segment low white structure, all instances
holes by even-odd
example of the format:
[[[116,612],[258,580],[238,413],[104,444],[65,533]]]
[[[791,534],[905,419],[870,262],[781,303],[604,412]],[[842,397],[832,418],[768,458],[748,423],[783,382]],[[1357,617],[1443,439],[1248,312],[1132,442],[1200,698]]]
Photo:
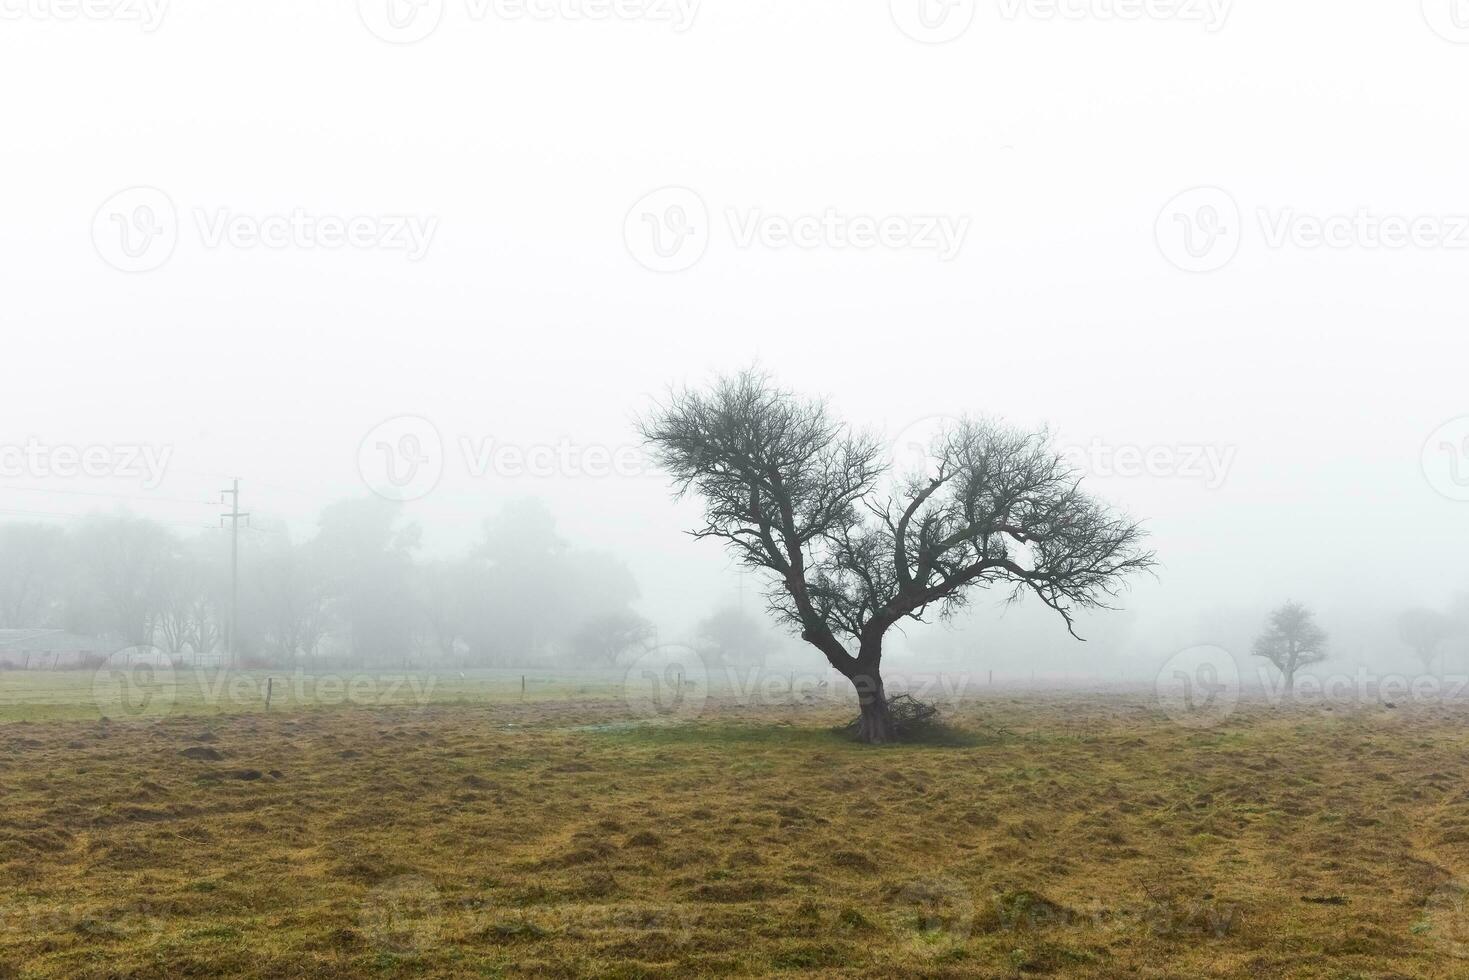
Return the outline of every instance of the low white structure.
[[[0,629],[0,666],[12,669],[56,669],[82,666],[88,662],[97,662],[111,654],[115,645],[98,637],[71,633],[64,630],[37,628],[33,629]]]

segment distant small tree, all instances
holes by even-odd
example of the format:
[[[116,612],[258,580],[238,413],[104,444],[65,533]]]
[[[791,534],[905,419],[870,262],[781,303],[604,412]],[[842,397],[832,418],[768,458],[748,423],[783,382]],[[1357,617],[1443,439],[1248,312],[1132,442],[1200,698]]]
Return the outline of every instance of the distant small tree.
[[[1449,617],[1434,610],[1423,608],[1408,609],[1400,615],[1398,624],[1400,638],[1412,648],[1423,664],[1425,670],[1431,670],[1433,662],[1438,656],[1440,647],[1453,633],[1453,623]]]
[[[959,420],[936,437],[925,470],[893,474],[882,442],[835,419],[823,402],[802,399],[754,370],[721,379],[708,391],[680,391],[642,422],[641,432],[680,495],[692,492],[705,502],[705,518],[695,537],[721,541],[742,565],[769,574],[768,608],[854,685],[862,711],[857,734],[866,743],[886,743],[899,738],[880,676],[884,637],[899,623],[958,611],[974,591],[995,586],[1032,594],[1071,626],[1073,610],[1104,606],[1130,574],[1153,565],[1139,525],[1119,516],[1080,489],[1081,475],[1049,447],[1045,433],[1025,432],[987,421]]]
[[[1254,655],[1268,660],[1281,671],[1284,681],[1284,690],[1287,696],[1293,693],[1296,675],[1299,669],[1325,660],[1327,635],[1314,621],[1313,614],[1300,602],[1288,602],[1271,613],[1265,630],[1254,642]]]
[[[585,621],[571,636],[570,643],[578,660],[615,666],[620,659],[630,652],[644,648],[650,643],[655,635],[655,629],[651,622],[628,610],[623,610],[594,616]]]
[[[697,636],[709,660],[715,664],[725,666],[762,666],[773,645],[771,636],[765,624],[755,617],[732,605],[718,610],[697,624]]]

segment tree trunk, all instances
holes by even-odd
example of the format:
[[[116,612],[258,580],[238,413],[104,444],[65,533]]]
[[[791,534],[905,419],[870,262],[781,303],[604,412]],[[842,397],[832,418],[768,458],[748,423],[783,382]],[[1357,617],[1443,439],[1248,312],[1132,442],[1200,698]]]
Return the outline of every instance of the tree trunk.
[[[1294,692],[1295,674],[1294,669],[1284,671],[1284,680],[1283,691],[1285,700],[1292,700]]]
[[[898,741],[898,733],[892,719],[879,669],[876,665],[860,667],[851,680],[858,693],[860,712],[858,731],[860,741],[866,744],[888,744]]]

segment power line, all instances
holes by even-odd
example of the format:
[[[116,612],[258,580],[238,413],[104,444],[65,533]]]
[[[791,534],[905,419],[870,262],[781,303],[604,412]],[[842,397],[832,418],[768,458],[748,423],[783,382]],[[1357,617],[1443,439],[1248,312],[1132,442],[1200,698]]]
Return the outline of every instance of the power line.
[[[25,487],[10,485],[0,485],[0,491],[83,496],[155,502],[183,503],[210,507],[214,501],[159,495],[145,495],[53,488]]]
[[[298,495],[313,500],[320,500],[324,495],[330,496],[332,492],[311,491],[262,480],[252,477],[251,488],[264,488]],[[220,479],[229,480],[234,479],[232,475],[225,473],[180,468],[175,466],[170,466],[170,472],[180,473],[212,479]]]
[[[48,518],[67,520],[83,520],[95,515],[83,514],[11,509],[0,509],[0,515],[9,516]],[[142,518],[158,525],[194,529],[215,530],[214,525],[186,523],[177,521],[157,521],[150,518]]]

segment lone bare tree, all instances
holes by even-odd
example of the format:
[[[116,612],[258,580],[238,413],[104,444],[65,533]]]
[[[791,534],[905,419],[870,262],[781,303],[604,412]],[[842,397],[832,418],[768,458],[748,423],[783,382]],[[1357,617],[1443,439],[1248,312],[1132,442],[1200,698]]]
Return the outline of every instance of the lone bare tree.
[[[1061,616],[1074,636],[1073,611],[1105,606],[1128,574],[1152,566],[1153,556],[1139,547],[1144,534],[1139,526],[1115,515],[1079,489],[1079,475],[1048,447],[1044,433],[1025,433],[984,421],[958,421],[934,439],[928,471],[891,475],[882,443],[835,420],[824,402],[802,399],[753,370],[717,380],[709,390],[677,390],[640,425],[657,462],[672,475],[678,497],[693,492],[705,501],[705,521],[692,535],[723,541],[742,565],[772,573],[768,607],[855,686],[861,708],[859,735],[867,743],[886,743],[897,738],[880,672],[884,637],[896,623],[959,610],[972,590],[997,585],[1010,586],[1012,599],[1028,590]]]
[[[1293,693],[1296,673],[1299,669],[1325,660],[1327,635],[1314,621],[1313,614],[1300,602],[1288,602],[1271,613],[1265,630],[1254,642],[1254,655],[1268,660],[1282,672],[1286,697]]]

